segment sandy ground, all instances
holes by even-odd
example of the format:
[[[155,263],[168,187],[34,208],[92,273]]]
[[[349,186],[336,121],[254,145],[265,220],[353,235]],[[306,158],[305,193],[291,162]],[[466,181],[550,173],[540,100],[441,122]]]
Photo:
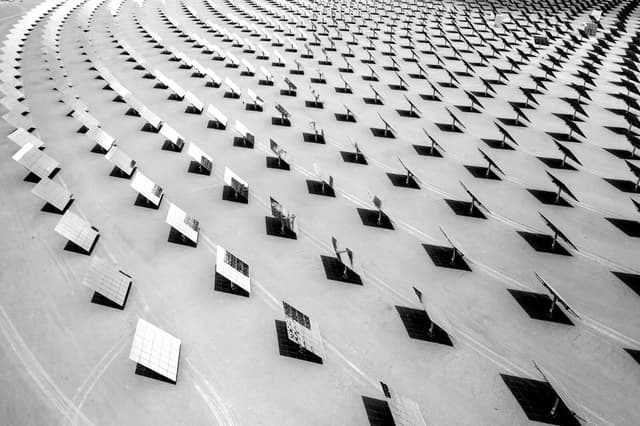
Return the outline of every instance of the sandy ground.
[[[301,60],[307,75],[288,77],[300,87],[296,99],[279,96],[282,78],[270,89],[212,60],[179,38],[159,18],[160,7],[191,31],[256,64],[265,64],[203,31],[188,19],[176,1],[146,3],[144,9],[125,1],[116,23],[106,3],[98,8],[88,35],[100,57],[122,84],[164,120],[214,158],[215,173],[209,177],[188,173],[189,156],[161,150],[162,136],[139,131],[144,120],[124,115],[127,105],[110,102],[115,93],[103,89],[81,53],[91,47],[81,39],[73,12],[61,32],[62,64],[93,115],[148,176],[164,188],[166,196],[160,211],[138,208],[129,181],[108,176],[112,165],[91,151],[91,143],[58,101],[40,52],[42,25],[35,29],[25,45],[22,73],[25,93],[47,153],[62,163],[58,180],[70,188],[76,199],[73,207],[102,232],[93,256],[115,259],[135,280],[124,312],[90,303],[91,291],[79,284],[91,258],[62,250],[65,241],[52,230],[60,216],[39,211],[43,203],[29,192],[33,184],[23,181],[25,170],[10,159],[17,147],[4,137],[0,144],[0,209],[3,237],[0,243],[0,356],[2,393],[0,415],[3,424],[141,424],[352,425],[368,423],[361,396],[383,397],[377,381],[418,402],[429,425],[526,425],[526,416],[500,377],[501,373],[541,379],[531,360],[547,367],[569,397],[565,402],[591,424],[634,424],[640,422],[636,408],[640,368],[622,348],[640,348],[639,297],[609,271],[639,272],[640,241],[616,230],[604,217],[638,218],[628,197],[600,178],[632,178],[623,162],[600,148],[626,146],[625,138],[602,127],[625,123],[603,108],[622,106],[614,97],[615,47],[602,70],[582,129],[587,136],[583,144],[568,144],[585,165],[577,172],[552,170],[581,200],[572,209],[540,204],[525,188],[555,190],[535,156],[559,156],[547,131],[567,131],[553,112],[572,112],[561,96],[575,96],[568,85],[576,65],[569,62],[539,101],[539,109],[527,110],[532,126],[508,129],[521,144],[516,151],[491,150],[479,138],[498,138],[495,117],[512,117],[508,100],[524,101],[517,86],[527,86],[537,62],[527,65],[477,114],[460,113],[454,106],[469,104],[461,90],[443,88],[445,103],[424,102],[417,94],[431,92],[424,82],[409,79],[408,97],[422,110],[422,119],[401,118],[395,109],[408,107],[401,93],[387,88],[398,79],[379,65],[388,63],[377,51],[381,81],[375,84],[386,105],[371,108],[360,99],[372,93],[360,78],[369,69],[354,58],[354,74],[345,76],[356,94],[338,95],[333,87],[342,85],[337,68],[344,42],[338,42],[333,67],[321,67],[329,84],[313,86],[325,103],[324,110],[305,109],[304,100],[312,100],[308,78],[315,74],[319,52],[314,60]],[[234,132],[206,129],[207,117],[182,113],[188,103],[167,100],[168,91],[153,88],[111,42],[108,32],[131,45],[150,71],[157,69],[257,134],[255,150],[232,147]],[[173,386],[135,375],[128,353],[137,318],[144,318],[183,340],[178,385]],[[325,364],[317,365],[279,356],[274,321],[283,319],[281,300],[291,303],[320,323],[326,351]],[[223,99],[224,88],[208,88],[147,43],[135,26],[135,18],[161,36],[165,44],[179,49],[245,89],[251,88],[266,100],[264,113],[244,111],[244,100]],[[533,273],[544,275],[580,315],[573,327],[532,320],[506,290],[542,291]],[[409,339],[394,305],[419,307],[411,286],[419,287],[453,339],[454,348]],[[248,299],[213,291],[215,244],[221,244],[251,265],[254,294]],[[552,220],[580,248],[570,258],[535,252],[515,230],[548,232],[537,211]],[[363,287],[327,281],[319,255],[331,255],[331,235],[354,251]],[[202,222],[201,240],[196,249],[167,243],[169,228],[164,222],[169,200]],[[284,204],[299,217],[300,235],[296,242],[267,236],[264,226],[270,195]],[[435,267],[420,244],[448,245],[438,227],[446,229],[466,255],[473,272],[461,272]],[[463,181],[493,213],[485,221],[454,215],[443,199],[467,199],[458,182]],[[363,226],[355,208],[370,208],[368,189],[380,196],[396,228],[392,231]],[[248,206],[222,200],[222,174],[226,165],[249,182],[251,194]],[[316,162],[335,177],[337,198],[309,195],[305,183]],[[507,174],[501,182],[474,179],[463,165],[484,165],[477,147],[488,153]],[[264,167],[270,137],[288,149],[295,167],[289,173]],[[402,173],[398,155],[423,182],[421,191],[394,187],[384,173]],[[444,160],[417,156],[410,144],[426,142],[423,127],[447,150]],[[342,162],[339,150],[351,151],[349,140],[357,141],[371,164],[363,166]],[[441,132],[434,123],[448,121],[445,105],[461,118],[468,131],[460,134]],[[381,127],[378,112],[400,131],[394,140],[373,137],[368,127]],[[301,133],[311,131],[310,121],[326,131],[327,145],[304,144]],[[292,128],[271,126],[276,102],[292,113]],[[0,30],[5,31],[21,11],[16,5],[1,5]],[[332,114],[344,111],[344,102],[359,118],[356,124],[337,122]],[[205,19],[215,19],[198,0],[188,3]],[[481,90],[479,79],[463,78],[463,88]],[[445,71],[429,70],[432,81],[447,81]],[[290,64],[298,56],[279,49]],[[12,131],[6,123],[0,123],[2,136]],[[403,62],[404,72],[415,72],[411,65]],[[275,75],[283,75],[282,69],[269,67]]]

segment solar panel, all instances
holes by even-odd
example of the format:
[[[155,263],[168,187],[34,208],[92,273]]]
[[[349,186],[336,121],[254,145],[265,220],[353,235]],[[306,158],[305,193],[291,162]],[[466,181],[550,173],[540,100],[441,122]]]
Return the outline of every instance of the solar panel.
[[[185,98],[197,111],[201,112],[204,108],[204,104],[196,95],[191,92],[187,91],[185,94]]]
[[[288,338],[303,348],[322,358],[324,357],[324,352],[321,338],[319,328],[315,322],[314,322],[306,315],[287,303],[283,301],[283,307],[284,311]]]
[[[231,187],[237,196],[239,195],[246,199],[248,198],[249,192],[249,187],[247,183],[227,167],[225,167],[224,177],[224,181],[227,185]]]
[[[197,243],[199,234],[199,221],[191,216],[187,215],[184,211],[171,202],[170,204],[166,219],[166,223],[168,224],[194,243]]]
[[[226,77],[224,81],[225,85],[227,85],[229,88],[233,93],[233,94],[240,95],[241,92],[239,88],[232,80],[227,77]]]
[[[228,122],[228,118],[219,110],[214,106],[210,103],[207,109],[207,114],[209,114],[215,121],[219,122],[222,126],[226,127]]]
[[[67,239],[87,252],[90,252],[95,241],[99,234],[99,232],[77,214],[71,211],[67,211],[59,221],[54,230],[59,234]]]
[[[184,139],[182,137],[174,128],[167,124],[164,124],[160,130],[160,134],[175,145],[180,145],[180,146],[184,143]]]
[[[7,137],[16,144],[21,147],[23,147],[27,144],[30,144],[37,148],[45,147],[43,141],[31,133],[22,128],[18,128],[14,131]]]
[[[216,267],[215,265],[216,272],[229,280],[234,284],[240,287],[249,294],[251,290],[249,274],[249,266],[244,262],[220,246],[218,246],[217,248],[216,263]]]
[[[234,130],[241,136],[249,141],[253,141],[254,140],[254,136],[245,125],[238,120],[235,121]]]
[[[161,125],[162,121],[158,115],[145,106],[143,106],[141,110],[139,110],[141,116],[154,128],[158,129]]]
[[[124,173],[129,176],[132,174],[136,167],[136,162],[123,151],[116,145],[114,143],[105,155],[108,160]]]
[[[21,128],[30,129],[34,127],[33,123],[30,117],[30,115],[26,116],[22,116],[21,114],[16,111],[10,111],[2,116],[3,120],[4,120],[12,126],[16,128]]]
[[[66,188],[52,180],[47,178],[43,178],[32,188],[32,193],[61,211],[64,210],[69,203],[72,197],[72,195]]]
[[[30,143],[26,143],[12,158],[17,162],[37,176],[41,178],[49,177],[53,171],[59,167],[59,163],[48,155],[37,149]]]
[[[204,168],[210,172],[212,171],[213,163],[213,159],[196,145],[192,141],[189,145],[187,153],[191,157],[197,162]]]
[[[87,133],[88,137],[94,141],[94,142],[105,150],[108,151],[115,142],[115,138],[114,138],[105,131],[99,127],[95,127]]]
[[[162,198],[163,192],[162,188],[147,177],[139,170],[137,170],[134,176],[130,186],[145,198],[157,207],[159,205]]]
[[[125,274],[114,265],[105,260],[98,257],[94,257],[88,270],[83,279],[82,284],[87,287],[93,290],[112,301],[119,306],[123,307],[128,293],[132,278]]]
[[[159,374],[175,383],[177,380],[177,376],[181,346],[181,340],[144,320],[139,317],[129,357],[133,361]]]

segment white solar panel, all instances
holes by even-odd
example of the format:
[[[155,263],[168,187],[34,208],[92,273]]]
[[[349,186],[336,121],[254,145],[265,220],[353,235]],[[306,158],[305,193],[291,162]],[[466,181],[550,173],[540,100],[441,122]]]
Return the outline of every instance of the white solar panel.
[[[227,57],[233,66],[240,64],[239,63],[239,61],[231,52],[227,51],[226,54]]]
[[[134,169],[136,164],[135,160],[131,159],[128,155],[114,144],[104,156],[112,163],[126,174],[130,176]]]
[[[88,270],[84,277],[82,284],[123,307],[131,281],[131,278],[122,272],[114,265],[98,257],[94,257]]]
[[[162,188],[147,177],[139,170],[137,170],[133,178],[130,186],[136,191],[143,196],[152,203],[157,206],[159,205],[163,192]]]
[[[428,426],[417,402],[403,396],[394,393],[393,396],[388,402],[394,421],[397,426]]]
[[[250,139],[254,136],[252,134],[245,125],[238,120],[236,120],[235,123],[235,131],[243,137],[248,138],[246,139]]]
[[[240,94],[240,90],[238,86],[230,79],[227,77],[226,77],[224,82],[229,88],[232,92],[239,95]]]
[[[264,75],[267,80],[272,80],[273,78],[273,76],[270,71],[267,70],[264,66],[260,66],[260,69],[261,71]]]
[[[212,81],[216,86],[218,86],[222,84],[222,80],[221,79],[214,71],[209,68],[207,68],[205,73]]]
[[[213,51],[215,52],[217,56],[222,58],[223,59],[227,58],[226,57],[226,55],[220,48],[220,47],[214,44],[212,47],[213,47]]]
[[[235,192],[245,197],[249,197],[248,196],[249,187],[247,183],[227,167],[225,167],[224,178],[225,183],[233,188]]]
[[[264,100],[260,97],[252,90],[249,88],[247,88],[247,94],[251,100],[255,103],[260,106],[262,106],[264,102]]]
[[[12,158],[40,178],[50,177],[48,176],[59,166],[58,162],[33,146],[33,145],[27,142]]]
[[[141,111],[139,111],[141,116],[153,127],[157,129],[157,128],[161,126],[162,122],[159,116],[145,106],[144,105]]]
[[[191,92],[187,91],[185,94],[185,98],[193,107],[199,111],[202,111],[204,108],[204,104],[196,95]]]
[[[6,96],[0,100],[0,104],[2,104],[6,109],[11,111],[15,111],[21,114],[25,112],[29,112],[29,109],[27,105],[18,101],[18,100],[10,96]]]
[[[195,243],[198,241],[199,221],[188,215],[181,209],[174,204],[170,202],[169,210],[165,222]]]
[[[91,139],[97,144],[104,149],[108,151],[115,142],[115,138],[114,138],[105,131],[99,127],[95,127],[88,132],[87,136]]]
[[[218,273],[240,287],[247,292],[250,293],[251,290],[249,274],[249,266],[232,254],[227,251],[221,246],[217,246],[216,264],[215,268],[217,273]]]
[[[255,67],[244,58],[242,59],[242,63],[247,69],[250,73],[255,73],[256,70]]]
[[[91,248],[99,233],[87,222],[77,214],[69,210],[63,216],[57,224],[55,228],[55,231],[65,238],[88,252]]]
[[[228,118],[219,110],[214,106],[210,103],[207,109],[207,114],[208,114],[215,120],[219,122],[224,126],[226,127],[228,123]]]
[[[16,144],[21,147],[23,147],[27,144],[31,144],[36,148],[40,148],[44,146],[44,143],[37,137],[31,133],[22,128],[15,129],[15,131],[8,135],[8,138]]]
[[[198,147],[195,143],[191,142],[189,145],[187,153],[192,158],[197,162],[210,171],[212,170],[213,161],[212,157],[211,157]]]
[[[52,180],[47,178],[42,178],[39,183],[34,186],[32,193],[60,210],[64,209],[72,198],[72,194],[65,188],[63,186]]]
[[[2,116],[5,121],[11,125],[16,128],[20,128],[21,127],[27,129],[34,127],[33,123],[30,116],[23,116],[16,111],[11,111]]]
[[[182,137],[174,128],[167,124],[165,124],[161,127],[160,132],[160,134],[166,138],[168,140],[176,144],[180,141],[185,141]]]
[[[288,338],[304,348],[322,358],[324,357],[324,352],[321,338],[319,328],[316,323],[312,321],[309,317],[285,302],[283,302],[286,324]]]
[[[139,317],[129,357],[133,361],[175,382],[177,379],[177,375],[181,344],[180,340],[168,333],[144,320]]]

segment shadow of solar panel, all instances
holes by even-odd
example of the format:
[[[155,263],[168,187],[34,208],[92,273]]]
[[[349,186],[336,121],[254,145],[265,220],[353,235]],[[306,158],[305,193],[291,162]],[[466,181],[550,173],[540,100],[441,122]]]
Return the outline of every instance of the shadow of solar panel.
[[[546,157],[536,157],[548,167],[554,169],[560,169],[565,170],[574,171],[577,169],[565,161],[563,165],[562,159]]]
[[[407,91],[408,89],[407,87],[403,85],[393,84],[389,84],[388,86],[391,90],[402,91]]]
[[[449,336],[443,329],[436,324],[433,324],[433,329],[430,334],[431,321],[426,311],[407,307],[396,306],[397,311],[410,338],[420,340],[441,344],[449,346],[453,346]]]
[[[79,254],[90,256],[98,241],[101,234],[97,234],[89,250],[88,251],[69,240],[67,242],[64,247],[64,250]],[[96,231],[98,231],[95,227],[90,227]]]
[[[226,201],[237,202],[237,203],[248,204],[248,198],[241,194],[236,192],[232,187],[228,185],[224,185],[223,188],[222,199]]]
[[[488,167],[478,166],[466,165],[464,166],[475,178],[493,180],[499,180],[497,181],[503,180],[492,170],[486,168]]]
[[[344,122],[349,122],[353,123],[357,122],[357,121],[354,115],[349,115],[341,113],[335,113],[334,115],[337,121]]]
[[[426,77],[422,74],[409,73],[408,76],[413,79],[426,79]]]
[[[458,254],[454,257],[454,249],[449,247],[425,244],[421,244],[431,259],[435,266],[466,271],[472,271],[463,257]],[[451,261],[453,257],[455,261],[451,262]]]
[[[620,272],[616,272],[612,271],[613,274],[630,288],[638,295],[640,296],[640,275]]]
[[[114,166],[109,175],[109,176],[114,177],[125,179],[130,179],[132,174],[134,170],[135,172],[135,167],[131,174],[128,174],[118,167]]]
[[[527,127],[527,125],[521,121],[514,118],[510,118],[498,117],[498,120],[505,125],[515,127]],[[561,133],[557,133],[557,135],[562,135]],[[580,142],[576,140],[574,141],[571,142]]]
[[[354,152],[340,151],[341,156],[344,162],[352,163],[357,164],[367,165],[368,163],[364,155],[362,154],[357,154]]]
[[[226,126],[220,122],[215,120],[209,120],[207,124],[207,128],[212,129],[221,130],[225,130],[226,128]]]
[[[177,152],[181,152],[183,148],[184,144],[176,144],[168,140],[165,140],[163,144],[161,149],[165,151]]]
[[[416,111],[410,110],[396,109],[396,111],[401,117],[410,118],[420,118],[420,115],[415,112]]]
[[[548,314],[552,303],[552,299],[548,295],[512,289],[508,289],[509,293],[514,297],[519,304],[531,318],[539,320],[552,322],[569,325],[573,325],[572,321],[565,314],[558,306],[554,307],[551,315]]]
[[[161,204],[164,194],[161,195],[160,200],[157,206],[141,194],[138,193],[138,194],[134,203],[135,206],[148,208],[156,210],[158,210]]]
[[[362,223],[366,226],[376,227],[385,229],[394,230],[393,224],[388,216],[384,212],[380,216],[380,221],[378,221],[379,215],[379,211],[370,209],[357,208],[357,211],[361,219]]]
[[[438,82],[438,86],[439,85],[444,88],[449,88],[453,89],[458,88],[458,85],[456,83],[450,82]]]
[[[472,91],[472,92],[476,97],[480,98],[491,99],[495,97],[491,94],[487,92],[483,91]]]
[[[517,233],[525,239],[529,244],[533,248],[537,251],[552,254],[568,256],[572,256],[558,241],[552,248],[553,241],[553,237],[549,235],[536,233],[532,233],[523,231],[517,231]]]
[[[457,200],[445,199],[445,201],[454,212],[456,215],[484,219],[486,219],[486,217],[478,207],[470,202],[462,201]]]
[[[369,422],[371,426],[395,426],[396,424],[394,420],[389,406],[387,401],[362,396],[362,398]]]
[[[224,93],[224,98],[231,99],[239,99],[240,97],[239,93],[231,92],[228,91]]]
[[[159,133],[160,128],[159,127],[155,127],[148,123],[145,123],[141,129],[141,131],[153,133]]]
[[[318,84],[327,84],[326,79],[322,78],[313,77],[309,80],[311,80],[311,83]]]
[[[279,93],[282,96],[296,97],[297,95],[297,91],[293,90],[283,89],[281,89]]]
[[[277,336],[279,352],[281,356],[285,356],[302,360],[318,364],[323,364],[322,358],[316,355],[289,339],[285,321],[275,320],[275,324]]]
[[[346,277],[345,274],[345,265],[334,257],[332,257],[321,255],[321,258],[327,279],[357,285],[362,285],[362,281],[359,275],[350,268],[346,267]]]
[[[86,134],[89,130],[86,126],[82,125],[77,131],[77,133],[84,134]]]
[[[304,142],[321,144],[325,144],[325,139],[323,135],[319,134],[303,132],[303,138]]]
[[[242,71],[240,74],[241,76],[246,77],[251,77],[255,76],[255,73],[247,71]]]
[[[551,424],[567,426],[579,426],[580,422],[574,417],[572,413],[567,407],[561,399],[559,403],[554,415],[550,414],[558,396],[554,389],[546,382],[518,377],[504,374],[500,374],[503,380],[529,419],[535,421]]]
[[[627,127],[609,126],[604,126],[605,128],[618,135],[632,135],[636,136],[638,135],[634,133],[636,132],[630,131]]]
[[[384,102],[380,99],[364,97],[363,100],[366,103],[364,104],[375,105],[384,105]]]
[[[205,167],[200,163],[194,160],[191,160],[189,164],[188,171],[190,173],[204,175],[209,176],[211,173],[211,171]]]
[[[457,133],[463,133],[464,131],[460,128],[458,126],[454,125],[451,123],[441,123],[435,122],[436,126],[442,131],[444,132]]]
[[[620,179],[602,178],[607,182],[613,186],[617,189],[622,192],[629,193],[640,193],[640,185],[636,185],[636,182],[629,180]]]
[[[469,113],[473,113],[478,114],[483,112],[469,105],[456,105],[456,108],[460,110],[462,112]]]
[[[235,136],[233,142],[233,146],[235,147],[239,147],[243,148],[252,149],[254,148],[254,141],[244,137]]]
[[[624,350],[638,363],[640,364],[640,350],[637,350],[625,348]]]
[[[509,151],[513,151],[514,149],[512,146],[505,142],[501,142],[503,141],[499,139],[479,139],[486,144],[491,148],[496,149],[503,149]]]
[[[604,148],[604,150],[617,157],[618,158],[622,159],[635,160],[640,160],[640,155],[636,154],[632,154],[632,152],[628,150],[622,149]]]
[[[407,175],[391,173],[386,173],[391,182],[394,186],[399,187],[415,189],[419,190],[420,187],[414,178],[411,175],[407,180]]]
[[[70,199],[66,206],[61,210],[47,202],[44,205],[41,209],[41,211],[49,213],[63,215],[69,208],[73,203],[75,199]]]
[[[438,96],[434,94],[419,94],[420,98],[426,101],[439,102],[441,102],[441,98]],[[443,124],[441,125],[443,126],[447,126],[449,125]]]
[[[117,304],[117,303],[95,291],[90,302],[104,306],[121,310],[124,310],[127,302],[131,287],[132,283],[130,281],[125,296],[122,306]]]
[[[92,153],[100,154],[103,155],[107,153],[107,151],[105,148],[98,144],[95,144],[91,150],[89,151]]]
[[[176,228],[170,227],[169,237],[168,238],[168,242],[191,247],[197,247],[197,243],[192,241],[177,230]]]
[[[442,154],[439,152],[437,148],[429,146],[421,145],[412,145],[414,149],[418,155],[434,157],[442,158]]]
[[[365,81],[376,82],[380,80],[375,76],[369,75],[362,75],[361,78]],[[369,63],[373,64],[376,62],[374,61],[369,61],[365,62],[365,60],[363,60],[362,63]]]
[[[323,181],[311,180],[306,180],[307,188],[310,194],[318,195],[330,197],[335,197],[335,192],[333,188],[325,183],[323,188]]]
[[[269,216],[265,216],[266,230],[267,235],[273,236],[290,239],[297,239],[297,234],[291,230],[285,227],[283,232],[282,225],[280,219],[273,217]]]
[[[269,168],[277,169],[282,170],[286,170],[286,171],[290,170],[290,165],[284,160],[280,160],[276,157],[267,156],[266,159],[266,167]]]
[[[377,128],[371,127],[370,129],[373,135],[377,137],[384,138],[395,139],[395,135],[394,134],[391,130],[387,130],[382,128]]]
[[[241,287],[235,284],[230,280],[215,271],[214,284],[214,290],[239,296],[248,297],[250,296],[249,292],[248,292]]]
[[[288,119],[287,119],[280,117],[272,117],[272,125],[275,125],[289,127],[291,126],[291,121]]]
[[[310,101],[306,100],[308,101],[305,101],[305,107],[312,108],[323,109],[324,107],[324,106],[323,102]]]
[[[340,87],[336,87],[334,88],[336,92],[336,93],[347,94],[353,94],[353,90],[350,88]]]
[[[563,142],[581,143],[581,141],[574,136],[567,133],[559,132],[546,132],[548,135],[557,140]]]
[[[23,180],[27,182],[34,183],[39,183],[41,179],[41,178],[34,173],[33,172],[29,172],[29,173]],[[57,175],[57,174],[60,170],[60,168],[56,168],[47,176],[51,179]]]
[[[631,237],[640,237],[640,222],[630,220],[614,218],[604,218],[611,223],[627,235]]]
[[[146,367],[141,364],[137,363],[136,365],[135,374],[145,377],[150,378],[168,383],[175,385],[177,382],[170,379]],[[179,353],[178,360],[181,358]],[[181,348],[180,351],[181,353]]]
[[[248,111],[261,112],[263,111],[263,107],[260,105],[259,105],[252,103],[247,103],[245,107],[246,110]]]
[[[526,190],[543,204],[553,205],[572,208],[573,206],[567,202],[565,198],[561,196],[556,202],[557,195],[555,192],[551,191],[532,189],[528,189]]]

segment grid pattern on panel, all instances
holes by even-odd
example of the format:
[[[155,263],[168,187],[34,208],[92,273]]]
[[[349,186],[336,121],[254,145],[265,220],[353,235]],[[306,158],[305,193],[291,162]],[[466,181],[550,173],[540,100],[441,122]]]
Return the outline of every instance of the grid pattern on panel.
[[[98,233],[83,219],[78,215],[71,211],[67,211],[55,227],[55,231],[64,237],[89,252]]]
[[[95,257],[83,281],[83,285],[90,288],[121,306],[123,305],[125,300],[131,279],[118,270],[116,267],[105,260]]]
[[[26,144],[13,158],[20,164],[29,170],[40,178],[47,177],[58,167],[59,163],[51,157],[35,148],[30,144]]]
[[[39,183],[34,186],[32,193],[57,208],[63,210],[69,202],[71,198],[71,193],[61,185],[52,180],[47,178],[42,178]]]
[[[139,318],[129,357],[133,361],[146,367],[161,375],[174,381],[177,379],[177,374],[181,342],[179,339],[144,320]]]

